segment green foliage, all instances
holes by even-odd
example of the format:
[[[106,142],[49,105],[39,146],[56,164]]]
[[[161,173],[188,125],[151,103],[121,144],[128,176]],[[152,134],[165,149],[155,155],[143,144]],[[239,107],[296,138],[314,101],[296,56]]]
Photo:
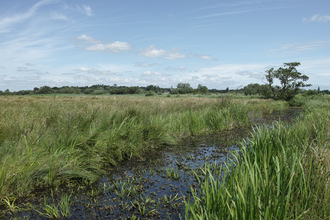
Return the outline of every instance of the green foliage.
[[[150,90],[144,95],[147,96],[154,96],[156,94]]]
[[[125,87],[114,87],[116,88],[112,88],[110,92],[110,94],[128,94],[129,92],[129,88]]]
[[[191,87],[189,83],[178,83],[177,88],[175,89],[171,89],[170,93],[173,94],[184,94],[191,93],[193,92],[193,88]]]
[[[89,94],[93,93],[94,89],[86,89],[84,92],[84,94]]]
[[[304,105],[306,101],[306,99],[304,97],[300,96],[297,95],[288,102],[290,106],[295,107],[299,107]]]
[[[209,92],[209,91],[207,87],[206,86],[202,86],[200,83],[198,86],[198,89],[199,93],[204,94],[210,93]]]
[[[270,87],[268,86],[270,85],[266,85],[266,84],[264,85],[260,85],[259,90],[259,94],[263,96],[261,97],[268,99],[272,97],[272,92]]]
[[[150,85],[146,87],[146,91],[151,91],[156,92],[156,93],[160,91],[160,87],[158,86]]]
[[[319,93],[317,91],[313,90],[309,90],[305,92],[301,95],[305,96],[309,96],[318,95]]]
[[[10,93],[9,89],[7,89],[4,91],[4,95],[11,95],[11,91]]]
[[[56,93],[65,94],[80,94],[81,92],[81,90],[76,87],[73,87],[65,86],[59,89],[55,89],[58,87],[54,87],[53,90],[54,91],[56,91]],[[89,93],[84,93],[87,94]]]
[[[102,96],[102,97],[57,98],[49,97],[2,97],[0,109],[0,198],[25,196],[37,187],[55,187],[71,181],[83,185],[85,181],[92,182],[104,175],[105,171],[123,161],[133,158],[143,157],[145,151],[149,151],[164,145],[171,145],[175,143],[181,138],[206,132],[231,129],[237,126],[246,125],[247,121],[246,107],[242,104],[217,106],[218,99],[182,98],[173,99],[163,98],[151,99],[147,98]]]
[[[203,177],[194,173],[200,184],[200,191],[191,188],[192,198],[185,199],[186,219],[302,219],[327,219],[330,214],[329,204],[330,196],[329,187],[330,173],[329,165],[326,161],[329,157],[329,147],[328,128],[330,124],[330,113],[328,109],[315,108],[302,119],[298,119],[294,125],[289,127],[280,123],[271,128],[259,128],[248,142],[241,144],[241,153],[233,154],[233,158],[224,165],[207,165],[202,169]]]
[[[255,95],[259,93],[260,85],[257,83],[251,83],[244,87],[244,94],[247,95]]]
[[[282,100],[289,101],[296,95],[300,92],[300,88],[310,86],[312,85],[303,83],[309,79],[309,76],[303,75],[295,68],[301,64],[298,62],[293,62],[291,63],[284,63],[284,68],[280,67],[279,69],[275,70],[272,68],[266,71],[266,75],[265,77],[268,82],[267,86],[269,87],[269,90],[263,89],[261,94],[265,98],[271,98],[277,100]],[[274,85],[274,79],[278,79],[281,86]]]
[[[104,90],[99,89],[97,90],[95,90],[90,94],[95,95],[100,95],[105,94],[109,94],[109,91],[102,89]]]
[[[54,93],[54,91],[51,87],[47,86],[44,86],[40,87],[40,89],[36,92],[39,94],[50,94]]]

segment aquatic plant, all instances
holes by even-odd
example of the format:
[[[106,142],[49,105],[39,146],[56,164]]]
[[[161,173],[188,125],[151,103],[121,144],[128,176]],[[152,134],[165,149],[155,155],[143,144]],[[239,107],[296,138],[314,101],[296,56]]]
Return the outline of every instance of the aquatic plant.
[[[330,157],[329,150],[329,139],[330,113],[329,108],[323,108],[319,106],[312,111],[306,108],[306,115],[302,118],[297,118],[295,124],[289,127],[279,122],[275,127],[259,127],[249,141],[242,143],[241,152],[234,154],[234,158],[222,168],[223,174],[214,174],[210,166],[206,166],[203,170],[205,178],[199,178],[200,174],[195,173],[200,185],[199,191],[191,187],[192,197],[185,199],[186,219],[295,219],[304,218],[313,219],[318,218],[325,219],[330,217],[329,201],[330,197],[329,185],[330,167],[327,161]]]

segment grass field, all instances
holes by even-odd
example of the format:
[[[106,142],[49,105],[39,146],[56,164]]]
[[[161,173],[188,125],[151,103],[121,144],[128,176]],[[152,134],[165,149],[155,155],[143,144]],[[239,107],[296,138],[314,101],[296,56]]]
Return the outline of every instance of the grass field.
[[[165,145],[171,145],[175,144],[184,137],[195,135],[205,132],[218,131],[248,124],[246,113],[248,109],[246,104],[237,103],[227,99],[189,98],[129,97],[125,96],[119,97],[87,97],[83,96],[73,97],[50,97],[34,96],[32,97],[1,97],[0,116],[0,198],[4,198],[9,196],[22,197],[33,191],[34,189],[62,184],[70,180],[94,181],[104,174],[106,170],[122,161],[135,157],[142,157],[143,153]]]
[[[159,148],[173,146],[185,138],[211,132],[218,132],[242,126],[249,126],[247,113],[262,114],[269,114],[274,111],[281,111],[289,106],[286,102],[246,98],[239,96],[202,96],[168,97],[164,95],[151,97],[137,96],[53,96],[0,97],[0,205],[9,209],[16,199],[35,196],[39,189],[53,188],[70,183],[81,184],[88,184],[97,180],[113,167],[133,158],[143,158]],[[216,210],[223,210],[223,216],[234,219],[243,219],[238,213],[249,213],[243,218],[248,219],[256,218],[267,219],[266,212],[278,217],[306,215],[315,216],[318,212],[327,216],[327,207],[319,204],[328,201],[328,187],[315,187],[316,181],[328,184],[328,165],[322,158],[327,156],[329,131],[325,128],[330,124],[329,100],[326,96],[320,99],[306,101],[304,115],[293,127],[279,126],[270,130],[260,129],[249,143],[243,144],[243,159],[238,158],[232,167],[228,165],[227,182],[215,182],[220,178],[214,178],[210,175],[201,183],[202,195],[193,194],[196,199],[187,200],[186,211],[190,218],[211,219],[219,214]],[[293,206],[290,202],[299,200],[303,198],[300,205]],[[221,187],[221,191],[217,191],[220,184],[229,184]],[[261,198],[260,190],[266,190]],[[290,208],[288,212],[285,208],[288,204]],[[315,172],[306,172],[315,168]],[[283,171],[279,180],[279,171]],[[210,181],[213,188],[208,187]],[[245,188],[239,187],[241,182]],[[245,144],[250,148],[244,148]],[[264,204],[268,201],[268,206]]]

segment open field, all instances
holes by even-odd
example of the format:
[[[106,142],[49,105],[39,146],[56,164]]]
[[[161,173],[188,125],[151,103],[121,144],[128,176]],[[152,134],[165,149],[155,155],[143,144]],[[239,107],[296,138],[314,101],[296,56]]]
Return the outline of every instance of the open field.
[[[226,100],[202,98],[186,98],[130,97],[37,97],[1,97],[0,118],[0,142],[1,146],[0,157],[1,161],[0,180],[0,197],[13,196],[21,197],[32,191],[36,187],[43,187],[60,184],[71,179],[81,179],[93,181],[103,175],[105,170],[114,166],[119,162],[135,157],[142,157],[144,152],[165,145],[172,145],[176,143],[183,137],[209,131],[218,131],[248,124],[246,115],[247,109],[246,105],[236,104]]]
[[[39,96],[21,97],[0,97],[0,188],[1,208],[10,209],[16,199],[27,197],[35,197],[37,192],[44,189],[54,189],[68,184],[83,185],[93,183],[109,171],[131,159],[148,160],[147,156],[160,148],[174,146],[184,138],[212,132],[219,132],[249,125],[248,111],[256,117],[285,109],[289,106],[286,102],[256,99],[234,99],[218,96],[213,98],[199,97],[176,97],[110,96],[90,97],[92,96],[62,97],[55,96],[43,97]],[[306,194],[307,198],[321,194],[328,195],[327,187],[317,188],[313,185],[317,192],[306,193],[311,186],[310,179],[292,179],[302,175],[292,175],[292,165],[280,156],[284,153],[290,158],[289,154],[300,155],[298,159],[304,168],[313,165],[310,161],[317,161],[323,156],[327,156],[325,148],[329,146],[328,141],[329,134],[327,128],[330,116],[327,110],[329,103],[327,96],[322,99],[309,100],[304,107],[304,117],[291,128],[279,125],[280,132],[271,130],[261,130],[255,134],[250,144],[255,151],[242,151],[246,158],[251,158],[253,168],[264,170],[263,153],[269,142],[275,144],[271,151],[267,151],[267,164],[273,161],[272,156],[278,154],[279,161],[283,160],[283,178],[289,175],[289,182],[284,182],[284,188],[295,182],[301,182],[294,195]],[[186,205],[187,215],[194,219],[194,213],[205,217],[205,213],[215,215],[209,207],[220,204],[206,203],[202,195],[202,201],[195,200],[191,205]],[[241,181],[242,175],[249,182],[250,175],[236,164],[233,175],[228,173],[228,184],[232,184],[230,195],[236,190],[234,182]],[[324,161],[314,173],[307,174],[312,178],[328,183],[327,175],[322,176],[317,173],[328,173],[329,167]],[[274,174],[278,168],[270,163],[269,176],[269,185],[274,184]],[[234,202],[229,195],[219,209],[224,209]],[[283,150],[286,146],[305,146],[298,151]],[[312,202],[302,207],[297,207],[297,214],[307,211],[306,207],[313,206]],[[229,208],[226,213],[234,219],[238,216]],[[311,216],[327,209],[316,207]],[[281,145],[276,141],[282,139],[284,134],[286,142]],[[202,180],[201,187],[208,196],[212,191],[207,192]],[[282,216],[289,214],[296,217],[295,213],[283,211]],[[259,179],[255,177],[257,183],[266,176],[262,173]],[[265,201],[273,195],[274,191],[270,191]],[[245,205],[235,211],[247,210]],[[290,196],[291,200],[297,200],[299,197]],[[250,192],[251,187],[249,186],[244,192]],[[283,196],[288,191],[282,190]],[[307,188],[301,188],[304,183]],[[236,197],[241,201],[242,197]],[[226,186],[221,188],[230,189]]]

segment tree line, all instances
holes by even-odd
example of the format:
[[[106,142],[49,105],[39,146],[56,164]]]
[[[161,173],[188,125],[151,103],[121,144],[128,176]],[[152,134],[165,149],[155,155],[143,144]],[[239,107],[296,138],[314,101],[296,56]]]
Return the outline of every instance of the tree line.
[[[21,90],[16,92],[12,92],[7,89],[4,91],[0,91],[0,95],[24,95],[47,94],[87,94],[91,95],[114,94],[118,95],[125,94],[142,94],[146,93],[161,94],[165,93],[174,94],[185,94],[189,93],[198,94],[221,93],[226,93],[234,90],[224,89],[226,90],[209,89],[205,86],[203,86],[200,83],[196,89],[192,88],[189,83],[179,83],[176,88],[162,88],[156,85],[149,85],[145,87],[133,86],[118,86],[117,84],[111,85],[113,86],[100,84],[89,86],[81,86],[83,87],[75,86],[51,87],[46,85],[41,87],[40,88],[36,87],[32,90]]]
[[[146,87],[133,86],[129,87],[125,86],[118,86],[115,84],[111,86],[101,84],[81,87],[75,86],[51,87],[48,86],[36,87],[32,90],[23,90],[16,92],[10,92],[8,88],[3,93],[0,89],[0,95],[21,95],[44,94],[81,94],[81,93],[94,95],[109,94],[137,94],[146,93],[147,96],[155,94],[169,93],[170,94],[185,94],[190,93],[197,94],[226,93],[233,91],[247,95],[260,95],[260,97],[269,99],[290,101],[299,93],[304,92],[305,95],[313,95],[322,93],[326,94],[330,94],[329,90],[320,91],[320,87],[318,90],[310,90],[306,91],[301,88],[312,86],[309,84],[304,83],[310,78],[297,71],[297,67],[301,64],[298,62],[292,62],[290,63],[284,63],[284,67],[281,67],[275,70],[274,68],[267,70],[264,79],[267,81],[261,85],[257,83],[253,83],[249,84],[243,88],[230,91],[228,87],[225,90],[209,89],[201,84],[195,89],[191,87],[189,83],[178,83],[176,88],[162,88],[156,85],[150,85]],[[277,84],[273,84],[275,80]]]

